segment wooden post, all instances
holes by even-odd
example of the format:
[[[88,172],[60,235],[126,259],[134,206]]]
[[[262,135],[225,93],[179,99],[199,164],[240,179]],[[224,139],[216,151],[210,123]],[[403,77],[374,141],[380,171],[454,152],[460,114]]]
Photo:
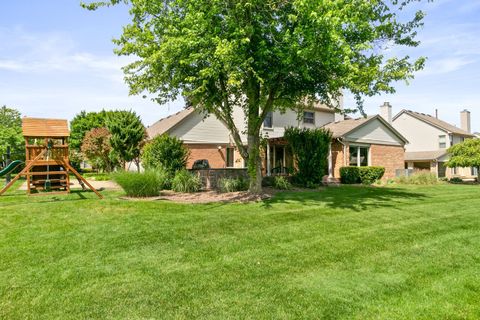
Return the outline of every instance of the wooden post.
[[[67,175],[69,169],[77,178],[78,179],[84,182],[100,199],[103,199],[103,197],[92,185],[75,170],[68,162],[63,162],[65,166],[67,169]]]

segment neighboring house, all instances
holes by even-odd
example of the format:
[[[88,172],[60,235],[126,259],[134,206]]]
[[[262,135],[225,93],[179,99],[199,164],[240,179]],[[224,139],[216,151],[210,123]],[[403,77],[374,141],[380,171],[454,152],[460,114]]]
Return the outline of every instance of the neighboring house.
[[[465,178],[471,178],[476,176],[476,170],[471,168],[446,168],[445,163],[449,160],[448,148],[469,138],[475,138],[475,135],[471,133],[470,111],[465,110],[461,112],[461,129],[455,126],[439,119],[438,116],[433,116],[408,110],[403,110],[392,118],[392,107],[386,102],[381,108],[381,114],[387,121],[391,121],[393,127],[405,137],[410,143],[406,145],[405,160],[405,169],[410,169],[416,171],[429,171],[435,173],[439,178],[459,176]]]
[[[382,118],[378,116],[358,119],[343,120],[344,116],[325,106],[318,106],[312,109],[299,112],[288,110],[284,112],[276,111],[269,114],[266,118],[262,127],[261,134],[267,141],[267,146],[262,154],[264,175],[285,174],[293,167],[293,159],[290,151],[283,137],[286,127],[327,128],[333,132],[332,151],[330,158],[330,178],[339,178],[339,170],[340,166],[356,165],[360,166],[373,165],[386,166],[386,178],[391,178],[395,176],[395,169],[403,169],[404,157],[404,146],[407,140]],[[150,138],[166,133],[180,138],[190,150],[190,157],[186,167],[190,168],[195,160],[207,159],[212,168],[241,168],[246,167],[244,161],[236,149],[232,138],[226,126],[212,115],[203,115],[191,108],[187,108],[175,114],[160,120],[146,129]],[[235,108],[234,113],[234,120],[241,132],[246,127],[242,108]],[[246,144],[246,136],[242,134],[242,140]]]

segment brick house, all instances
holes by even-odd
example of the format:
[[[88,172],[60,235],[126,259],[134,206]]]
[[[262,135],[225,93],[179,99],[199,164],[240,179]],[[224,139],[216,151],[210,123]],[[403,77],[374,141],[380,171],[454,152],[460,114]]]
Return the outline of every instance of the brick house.
[[[340,167],[349,165],[366,166],[370,165],[386,167],[385,179],[395,177],[395,170],[403,168],[404,160],[404,146],[408,141],[380,116],[372,116],[365,118],[344,120],[344,116],[325,106],[320,105],[314,108],[297,112],[289,109],[285,112],[275,111],[267,115],[260,134],[268,141],[267,146],[262,152],[263,164],[263,171],[265,175],[285,174],[293,167],[293,160],[290,150],[283,139],[285,128],[290,126],[309,128],[317,128],[324,127],[332,130],[333,136],[329,166],[329,178],[338,180]],[[187,164],[187,168],[191,168],[195,160],[208,159],[211,168],[245,168],[244,161],[236,149],[227,127],[212,115],[205,115],[200,113],[192,108],[188,108],[161,120],[146,129],[150,138],[166,133],[181,139],[190,151],[190,157]],[[240,108],[236,108],[233,114],[235,123],[240,129],[246,127],[243,112]],[[242,140],[246,142],[246,136],[242,136]]]
[[[408,142],[403,136],[390,125],[381,116],[378,115],[365,118],[352,119],[331,123],[324,126],[332,132],[333,138],[329,160],[329,177],[337,178],[341,177],[339,171],[342,166],[381,166],[385,167],[385,172],[384,179],[394,178],[396,174],[396,170],[403,168],[404,162],[405,146]]]

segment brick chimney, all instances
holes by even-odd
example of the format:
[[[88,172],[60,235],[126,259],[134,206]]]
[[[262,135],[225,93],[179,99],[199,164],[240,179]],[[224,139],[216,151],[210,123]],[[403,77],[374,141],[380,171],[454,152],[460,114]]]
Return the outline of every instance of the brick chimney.
[[[380,106],[380,114],[387,122],[391,124],[392,122],[392,107],[389,102],[384,102],[384,104]]]
[[[468,132],[469,133],[471,133],[471,116],[470,111],[469,111],[465,109],[461,113],[461,129]]]

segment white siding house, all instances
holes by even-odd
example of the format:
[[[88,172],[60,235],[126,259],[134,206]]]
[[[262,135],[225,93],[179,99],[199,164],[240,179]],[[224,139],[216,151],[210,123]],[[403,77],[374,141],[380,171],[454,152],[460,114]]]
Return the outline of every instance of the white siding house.
[[[461,112],[461,117],[462,129],[451,124],[441,120],[436,116],[416,112],[408,110],[403,110],[392,118],[392,126],[407,138],[410,143],[406,145],[405,162],[405,168],[417,171],[429,171],[434,173],[441,178],[445,177],[450,178],[456,176],[464,178],[474,178],[474,171],[470,168],[448,168],[444,165],[449,158],[447,150],[452,146],[462,142],[466,139],[475,138],[475,135],[470,132],[470,112],[466,110]],[[387,114],[391,113],[391,107],[388,103],[381,107],[383,116],[388,118]]]

